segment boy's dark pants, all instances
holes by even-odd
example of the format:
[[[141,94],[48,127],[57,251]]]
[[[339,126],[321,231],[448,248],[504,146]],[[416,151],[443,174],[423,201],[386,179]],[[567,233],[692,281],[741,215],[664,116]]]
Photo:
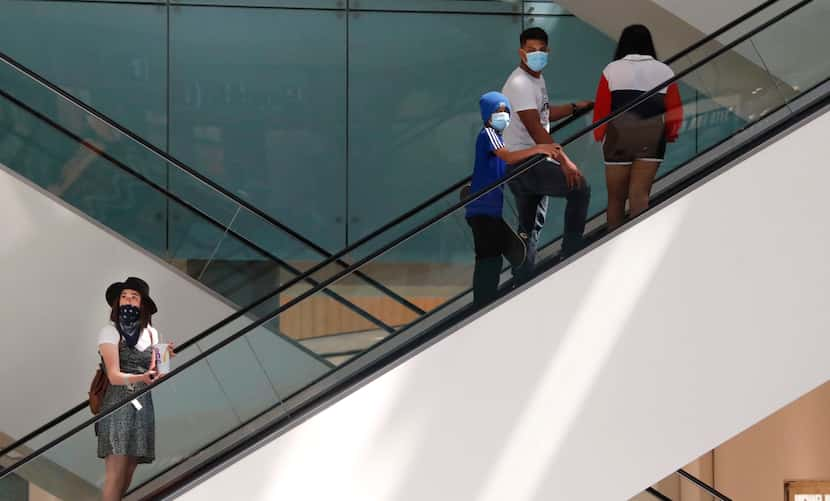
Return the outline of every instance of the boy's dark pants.
[[[566,257],[581,249],[591,190],[584,178],[581,184],[573,188],[568,188],[566,179],[558,162],[549,160],[540,163],[509,183],[510,188],[515,197],[518,215],[518,233],[526,242],[527,254],[524,264],[513,272],[517,280],[524,281],[529,279],[535,266],[539,236],[545,222],[549,196],[566,198],[567,202],[564,217],[564,231],[562,247],[562,255]],[[517,166],[508,166],[509,172]]]
[[[474,304],[481,306],[493,300],[497,295],[500,276],[502,268],[502,258],[507,252],[510,239],[515,237],[507,223],[499,217],[478,215],[467,218],[467,223],[472,227],[476,257],[473,279]]]

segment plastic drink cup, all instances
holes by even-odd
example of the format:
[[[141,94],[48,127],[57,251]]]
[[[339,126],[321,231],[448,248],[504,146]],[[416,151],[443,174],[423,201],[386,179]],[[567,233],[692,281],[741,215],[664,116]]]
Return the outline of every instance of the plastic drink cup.
[[[156,369],[161,375],[170,372],[170,363],[171,357],[168,349],[169,343],[160,343],[153,346],[154,354],[156,365]]]

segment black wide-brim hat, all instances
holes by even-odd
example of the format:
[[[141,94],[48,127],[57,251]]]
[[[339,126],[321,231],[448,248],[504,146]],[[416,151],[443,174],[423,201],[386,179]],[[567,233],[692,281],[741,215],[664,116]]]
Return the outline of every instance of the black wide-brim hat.
[[[142,279],[135,277],[129,277],[123,282],[117,282],[110,285],[106,290],[105,297],[108,305],[112,306],[114,302],[120,295],[124,289],[134,290],[140,293],[142,300],[142,305],[148,308],[150,314],[155,314],[158,310],[156,305],[150,296],[149,289],[149,285]]]

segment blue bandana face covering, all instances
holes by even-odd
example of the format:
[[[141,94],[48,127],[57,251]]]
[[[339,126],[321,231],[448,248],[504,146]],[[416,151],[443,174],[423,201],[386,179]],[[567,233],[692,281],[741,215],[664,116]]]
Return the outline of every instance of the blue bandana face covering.
[[[130,305],[123,305],[119,307],[118,320],[116,323],[116,327],[119,333],[124,340],[128,347],[133,348],[137,343],[140,336],[140,308]]]
[[[526,53],[527,59],[527,64],[530,69],[535,72],[541,72],[546,66],[548,62],[548,53],[541,51],[534,52],[530,52]]]

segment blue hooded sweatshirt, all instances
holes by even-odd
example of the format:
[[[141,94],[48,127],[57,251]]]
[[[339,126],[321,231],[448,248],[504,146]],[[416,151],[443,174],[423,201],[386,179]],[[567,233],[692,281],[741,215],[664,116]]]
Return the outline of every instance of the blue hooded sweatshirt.
[[[488,125],[491,115],[498,110],[501,105],[505,106],[508,113],[510,112],[510,103],[506,96],[498,92],[489,92],[481,96],[479,103],[481,115],[484,125],[477,138],[475,160],[471,185],[471,193],[475,193],[496,181],[504,177],[507,167],[504,161],[497,157],[494,152],[504,147],[501,133]],[[503,185],[486,194],[466,206],[466,217],[477,216],[487,216],[501,218],[503,205]]]

